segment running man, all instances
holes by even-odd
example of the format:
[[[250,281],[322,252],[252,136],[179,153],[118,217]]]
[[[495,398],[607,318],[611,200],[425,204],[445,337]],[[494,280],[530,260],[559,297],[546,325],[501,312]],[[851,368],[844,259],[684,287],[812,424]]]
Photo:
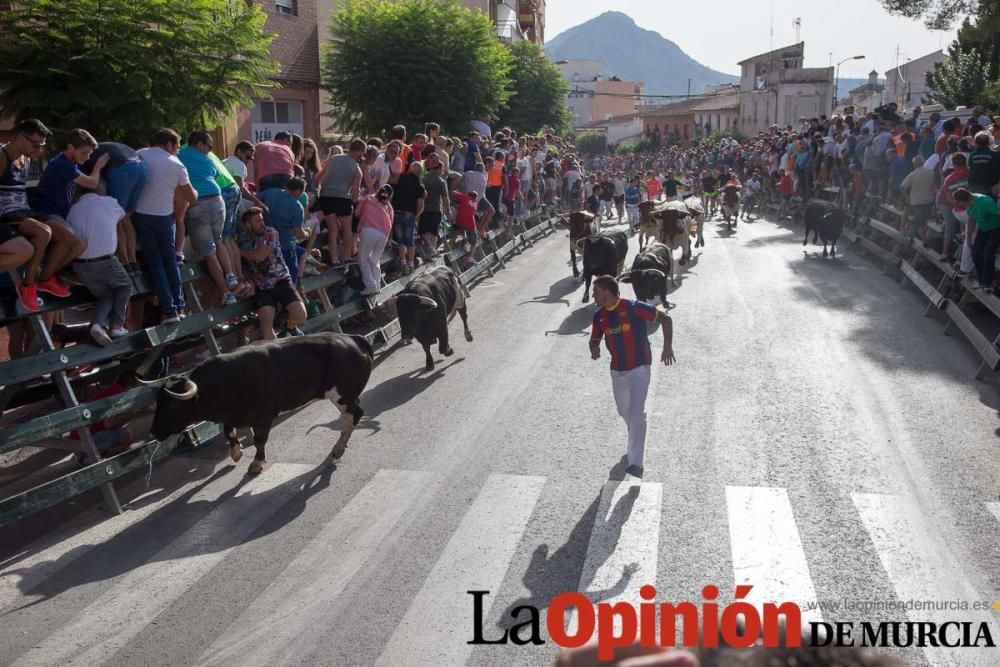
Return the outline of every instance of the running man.
[[[627,473],[642,478],[646,425],[645,403],[651,376],[652,354],[647,331],[647,322],[658,322],[662,325],[664,343],[660,361],[670,367],[676,360],[672,349],[673,331],[672,319],[665,312],[647,303],[620,298],[618,283],[614,277],[605,275],[595,278],[592,289],[594,301],[599,307],[593,318],[593,326],[589,345],[593,360],[600,359],[600,342],[603,337],[611,358],[612,388],[619,415],[625,420],[628,430]]]

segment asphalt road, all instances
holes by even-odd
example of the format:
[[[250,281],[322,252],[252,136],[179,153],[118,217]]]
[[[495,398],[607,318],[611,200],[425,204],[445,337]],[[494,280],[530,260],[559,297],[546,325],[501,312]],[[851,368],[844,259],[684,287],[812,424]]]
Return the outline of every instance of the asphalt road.
[[[798,229],[758,220],[727,233],[715,222],[672,296],[677,365],[655,367],[648,401],[649,425],[644,479],[624,478],[624,425],[614,412],[606,357],[591,362],[586,344],[594,305],[581,303],[582,287],[569,273],[565,231],[543,241],[475,289],[469,303],[474,343],[463,341],[457,321],[452,323],[454,354],[426,375],[419,345],[395,348],[378,366],[361,401],[368,415],[336,469],[324,462],[336,438],[336,413],[326,401],[311,405],[272,430],[268,469],[252,482],[243,478],[249,458],[234,466],[221,446],[174,458],[125,490],[132,509],[111,521],[89,512],[40,540],[12,549],[0,566],[0,664],[130,664],[529,665],[549,663],[558,652],[553,644],[472,646],[473,599],[468,590],[484,590],[484,636],[494,640],[513,624],[511,610],[525,604],[544,610],[557,593],[580,590],[597,599],[639,601],[639,587],[654,583],[658,602],[703,602],[702,586],[718,585],[720,605],[733,601],[736,584],[754,584],[748,601],[789,600],[802,604],[806,621],[987,621],[1000,643],[1000,614],[994,611],[845,609],[843,603],[897,604],[909,600],[987,602],[1000,598],[1000,471],[997,384],[972,381],[979,359],[962,338],[942,336],[940,322],[923,317],[921,300],[851,252],[831,261],[803,251]],[[907,649],[900,654],[912,665],[997,665],[1000,649]],[[660,332],[652,336],[658,359]]]

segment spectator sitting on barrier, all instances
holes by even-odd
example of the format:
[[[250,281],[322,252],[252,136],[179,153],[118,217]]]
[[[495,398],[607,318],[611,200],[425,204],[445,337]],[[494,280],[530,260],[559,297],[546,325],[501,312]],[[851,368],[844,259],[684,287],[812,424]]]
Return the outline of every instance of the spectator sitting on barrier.
[[[276,230],[279,236],[281,251],[293,284],[299,284],[299,262],[306,252],[297,242],[307,238],[308,234],[304,228],[304,209],[300,200],[305,188],[304,179],[294,176],[288,181],[283,189],[272,188],[261,193],[260,198],[268,207],[266,222],[267,226]],[[336,241],[332,238],[331,243]]]
[[[278,229],[265,225],[263,210],[253,206],[242,214],[243,225],[253,240],[253,248],[241,250],[241,255],[253,264],[257,291],[256,299],[258,322],[262,338],[266,340],[275,340],[276,336],[273,328],[278,305],[287,310],[286,327],[290,335],[301,335],[298,326],[305,322],[307,317],[305,305],[293,285],[291,272],[286,262]],[[294,178],[288,182],[288,188],[293,185]],[[304,181],[298,188],[304,190]],[[279,194],[284,191],[271,189]],[[298,205],[297,201],[289,199]]]
[[[422,213],[419,218],[417,231],[421,238],[423,243],[424,256],[431,259],[436,258],[442,219],[446,217],[451,218],[451,212],[449,191],[453,189],[443,177],[443,166],[429,166],[423,180],[423,184],[425,191],[424,205]],[[462,177],[458,173],[452,172],[452,176]]]
[[[23,280],[16,276],[18,297],[17,310],[23,314],[39,312],[38,290],[57,296],[68,296],[69,290],[54,278],[55,274],[83,251],[85,245],[67,226],[47,215],[30,210],[27,193],[27,163],[29,159],[42,157],[45,144],[51,133],[38,119],[27,119],[12,127],[13,140],[0,147],[0,224],[8,225],[33,245],[33,254],[24,269]],[[40,266],[44,257],[46,261],[44,267]]]
[[[491,228],[499,226],[493,224],[496,214],[496,212],[492,205],[484,196],[478,199],[476,206],[476,226],[482,240],[488,234]]]
[[[75,259],[73,266],[75,274],[95,298],[91,319],[90,333],[95,342],[102,346],[110,345],[112,340],[125,336],[129,333],[125,326],[127,309],[132,292],[132,282],[126,270],[116,255],[118,240],[117,229],[126,212],[115,198],[88,190],[70,209],[68,215],[68,225],[88,243],[85,252]]]

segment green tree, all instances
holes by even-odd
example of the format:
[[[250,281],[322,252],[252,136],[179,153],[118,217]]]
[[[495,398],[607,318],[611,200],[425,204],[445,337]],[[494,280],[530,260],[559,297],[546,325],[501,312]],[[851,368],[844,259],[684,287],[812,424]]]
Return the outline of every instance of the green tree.
[[[928,97],[930,101],[951,108],[961,105],[969,106],[974,105],[984,91],[986,83],[980,53],[974,49],[965,52],[960,48],[951,49],[947,59],[936,66],[934,70],[927,74],[927,83],[930,90]]]
[[[322,58],[322,87],[330,93],[331,118],[341,131],[359,134],[382,133],[398,123],[421,130],[425,121],[439,122],[444,129],[453,133],[465,133],[472,119],[486,115],[497,117],[510,96],[508,75],[512,65],[511,53],[497,38],[492,23],[484,14],[460,7],[458,0],[409,0],[403,3],[384,0],[349,0],[339,7],[331,22],[331,39]]]
[[[605,133],[591,132],[584,132],[576,137],[575,144],[577,151],[581,154],[596,155],[606,153],[608,148],[607,139]]]
[[[537,44],[527,41],[521,41],[513,44],[510,48],[514,61],[511,77],[512,81],[510,88],[512,93],[506,109],[501,115],[501,125],[508,126],[519,132],[534,132],[546,125],[551,126],[556,132],[561,134],[568,130],[573,118],[566,101],[566,93],[568,85],[557,66],[548,58]]]
[[[83,126],[99,137],[133,143],[146,141],[155,128],[169,126],[181,130],[217,126],[220,116],[252,103],[251,96],[264,96],[273,84],[267,77],[278,71],[278,64],[267,51],[273,35],[264,31],[265,13],[241,0],[33,0],[14,3],[0,14],[0,115],[18,118],[38,117],[57,132]]]

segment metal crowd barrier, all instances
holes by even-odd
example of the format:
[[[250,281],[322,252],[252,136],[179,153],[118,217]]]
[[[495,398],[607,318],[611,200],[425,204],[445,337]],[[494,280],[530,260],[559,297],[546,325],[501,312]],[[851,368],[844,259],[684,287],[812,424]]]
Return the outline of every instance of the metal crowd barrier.
[[[100,488],[105,508],[114,514],[122,512],[113,481],[162,460],[179,449],[205,444],[222,434],[219,424],[201,423],[162,442],[153,440],[133,445],[128,451],[101,460],[87,427],[101,420],[134,412],[155,402],[156,389],[142,386],[111,397],[81,404],[68,372],[82,366],[98,366],[98,370],[87,378],[87,382],[141,366],[162,355],[164,345],[195,347],[204,343],[212,354],[220,353],[219,341],[248,327],[255,303],[252,297],[228,306],[202,310],[191,282],[206,275],[203,265],[183,266],[182,277],[194,312],[178,324],[162,325],[134,332],[105,347],[87,344],[57,348],[41,314],[93,302],[84,288],[74,289],[71,298],[47,300],[40,313],[21,318],[16,314],[12,301],[0,302],[0,325],[20,318],[30,323],[35,334],[35,353],[0,364],[0,412],[29,386],[52,383],[65,408],[0,430],[0,455],[75,431],[80,437],[79,442],[62,440],[56,448],[86,453],[94,463],[0,500],[0,525],[12,522],[96,488]],[[444,264],[455,269],[466,292],[484,277],[506,267],[507,259],[555,230],[555,207],[548,207],[514,223],[511,228],[492,231],[477,250],[472,267],[460,270],[459,263],[469,252],[460,247],[443,255]],[[307,334],[328,330],[342,331],[341,324],[373,308],[364,297],[334,308],[327,291],[346,282],[348,269],[340,267],[302,279],[304,293],[318,293],[322,311],[299,327]],[[367,333],[365,337],[377,350],[391,344],[401,334],[397,319]],[[423,270],[419,270],[384,287],[379,295],[382,304],[390,300]],[[135,276],[135,298],[152,294],[153,288],[148,276]],[[240,317],[240,325],[226,324]]]

